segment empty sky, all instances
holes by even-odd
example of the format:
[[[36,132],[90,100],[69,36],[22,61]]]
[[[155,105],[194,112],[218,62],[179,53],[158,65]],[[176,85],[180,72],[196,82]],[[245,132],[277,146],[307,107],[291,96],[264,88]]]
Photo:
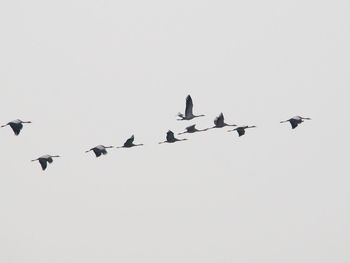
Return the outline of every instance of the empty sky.
[[[0,208],[0,262],[60,263],[65,262],[280,262],[349,262],[350,230],[348,149],[349,145],[350,23],[348,1],[256,1],[154,1],[83,1],[79,0],[47,1],[14,1],[0,2],[0,57],[1,125],[17,118],[31,121],[16,138],[9,127],[0,129]],[[172,145],[158,145],[169,128],[179,133],[187,125],[196,123],[201,128],[212,126],[213,120],[222,111],[228,123],[257,125],[241,138],[223,129],[185,136],[190,140]],[[146,146],[132,149],[110,149],[109,154],[98,159],[84,151],[98,144],[121,145],[131,134],[135,134],[135,141]],[[192,94],[195,113],[207,115],[202,118],[186,122],[175,121],[176,114],[184,109],[186,94]],[[44,154],[62,154],[42,173],[39,164],[29,161]],[[279,121],[298,115],[313,118],[294,130]]]

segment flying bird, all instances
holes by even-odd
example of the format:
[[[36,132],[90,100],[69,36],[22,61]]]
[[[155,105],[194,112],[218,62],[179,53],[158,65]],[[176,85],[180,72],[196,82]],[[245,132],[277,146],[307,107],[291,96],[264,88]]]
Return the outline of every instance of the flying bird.
[[[91,149],[86,151],[87,154],[88,152],[93,151],[95,153],[96,157],[100,157],[102,153],[104,155],[108,154],[107,153],[107,150],[105,149],[109,148],[113,148],[113,146],[107,146],[100,145],[96,146],[92,148]]]
[[[179,141],[184,141],[188,139],[178,139],[174,137],[174,134],[170,129],[167,133],[166,137],[166,141],[162,142],[159,142],[159,144],[166,143],[173,143]]]
[[[238,126],[234,124],[228,124],[224,122],[224,117],[223,113],[219,113],[221,114],[219,116],[215,118],[214,122],[214,126],[210,128],[207,129],[217,128],[221,128],[227,126]]]
[[[178,112],[178,117],[180,117],[181,118],[177,120],[190,120],[194,118],[199,117],[206,116],[204,115],[194,115],[193,112],[193,103],[192,99],[190,95],[189,94],[186,98],[186,103],[185,114],[179,113]]]
[[[185,131],[177,134],[179,135],[187,133],[192,133],[206,131],[208,130],[208,128],[199,130],[194,126],[196,126],[195,124],[190,126],[189,126],[185,128],[187,130]]]
[[[281,123],[290,122],[292,129],[294,129],[305,120],[311,120],[311,118],[306,118],[298,116],[294,116],[293,118],[283,121],[279,122]]]
[[[41,166],[43,171],[47,168],[47,163],[51,163],[53,162],[53,158],[58,157],[62,157],[58,155],[51,156],[53,155],[44,155],[36,159],[30,161],[34,162],[32,161],[36,161],[38,160]]]
[[[17,119],[15,120],[10,122],[6,124],[1,126],[2,127],[4,127],[8,125],[11,127],[15,135],[18,136],[23,127],[23,123],[31,123],[31,121],[23,121],[19,119]]]
[[[237,131],[239,136],[239,137],[244,135],[245,133],[245,129],[252,128],[256,128],[256,126],[242,126],[238,127],[232,130],[230,130],[227,132]]]
[[[128,139],[127,139],[123,146],[117,147],[115,148],[130,148],[136,146],[141,146],[144,144],[136,144],[132,143],[134,142],[134,135],[133,135]]]

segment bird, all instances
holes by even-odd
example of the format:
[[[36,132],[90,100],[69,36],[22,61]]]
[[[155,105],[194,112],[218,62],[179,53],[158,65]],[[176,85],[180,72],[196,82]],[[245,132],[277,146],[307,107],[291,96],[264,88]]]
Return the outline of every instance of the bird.
[[[206,131],[208,130],[208,128],[200,130],[199,130],[194,126],[196,126],[195,124],[190,126],[189,126],[185,128],[187,130],[185,131],[177,134],[179,135],[187,133],[192,133]]]
[[[174,137],[174,134],[170,129],[167,133],[166,137],[166,141],[160,142],[159,143],[159,144],[166,143],[173,143],[179,141],[184,141],[188,139],[178,139]]]
[[[58,155],[44,155],[36,159],[30,161],[32,161],[33,162],[38,160],[41,166],[43,171],[46,170],[47,166],[47,163],[51,163],[53,162],[53,158],[58,157],[62,157]]]
[[[18,119],[11,121],[6,124],[1,126],[2,127],[4,127],[8,125],[11,127],[15,135],[18,136],[23,127],[23,123],[33,123],[30,121],[23,121],[19,119]]]
[[[292,129],[294,129],[305,120],[311,120],[311,118],[306,118],[299,116],[294,116],[293,118],[283,121],[279,122],[281,123],[290,122]]]
[[[214,126],[210,128],[207,129],[217,128],[221,128],[227,126],[238,126],[234,124],[228,124],[224,122],[224,117],[223,113],[219,113],[221,114],[219,116],[215,118],[214,122]]]
[[[125,143],[124,142],[123,146],[117,147],[115,148],[130,148],[136,146],[141,146],[144,144],[136,144],[132,143],[134,142],[134,135],[133,135],[128,139],[127,139]]]
[[[244,135],[245,133],[245,129],[252,128],[256,128],[256,126],[242,126],[238,127],[232,130],[230,130],[227,132],[237,131],[239,136],[239,137]]]
[[[186,98],[186,103],[185,114],[179,113],[178,112],[178,117],[180,117],[181,118],[177,120],[190,120],[194,118],[205,116],[206,115],[194,115],[193,112],[193,103],[192,99],[190,95],[189,94]]]
[[[91,149],[86,151],[87,154],[88,152],[93,151],[95,153],[96,157],[100,157],[102,153],[104,155],[108,154],[107,153],[107,150],[105,149],[109,148],[113,148],[113,146],[109,146],[100,145],[96,146],[92,148]]]

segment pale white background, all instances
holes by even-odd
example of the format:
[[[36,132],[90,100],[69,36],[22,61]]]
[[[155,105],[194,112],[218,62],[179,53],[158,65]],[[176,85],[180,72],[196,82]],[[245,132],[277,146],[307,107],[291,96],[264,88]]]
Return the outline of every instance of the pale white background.
[[[314,0],[280,1],[205,1],[201,0],[171,1],[104,1],[83,0],[45,1],[14,1],[0,2],[0,124],[19,118],[34,122],[25,126],[19,137],[14,136],[9,127],[0,130],[0,212],[0,262],[48,263],[77,262],[291,262],[350,262],[349,193],[349,146],[350,22],[348,1],[318,1]],[[224,129],[186,136],[190,140],[170,145],[158,145],[169,128],[179,133],[188,124],[197,123],[199,128],[213,126],[213,120],[222,110],[228,123],[258,125],[240,138]],[[144,147],[129,149],[111,149],[108,155],[98,159],[83,152],[96,144],[120,145],[134,132],[137,143],[145,143]],[[177,112],[183,111],[186,94],[191,94],[195,103],[194,111],[207,117],[185,122],[175,121]],[[61,154],[43,173],[38,164],[29,161],[43,154]],[[300,115],[313,118],[294,130],[279,121]]]

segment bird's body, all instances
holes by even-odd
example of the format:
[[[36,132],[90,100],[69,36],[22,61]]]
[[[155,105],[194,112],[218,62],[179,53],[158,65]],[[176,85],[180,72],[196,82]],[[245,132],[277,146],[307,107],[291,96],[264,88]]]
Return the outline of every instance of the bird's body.
[[[187,127],[186,126],[186,131],[179,133],[177,134],[179,135],[187,133],[192,133],[204,131],[209,130],[207,129],[198,130],[195,126],[196,126],[195,124]]]
[[[290,122],[292,129],[294,129],[305,120],[311,120],[311,118],[306,118],[299,116],[294,116],[293,118],[283,121],[279,122],[281,123]]]
[[[224,122],[224,117],[223,113],[222,114],[221,112],[219,116],[215,118],[214,122],[214,126],[210,128],[221,128],[227,126],[238,126],[234,124],[228,124]]]
[[[177,120],[190,120],[194,118],[199,117],[206,116],[204,115],[194,115],[193,112],[193,103],[192,99],[190,95],[189,94],[186,98],[186,103],[185,114],[179,113],[177,116],[181,118]]]
[[[19,119],[17,119],[15,120],[7,123],[7,124],[0,126],[3,127],[4,127],[8,125],[11,127],[15,135],[18,136],[23,127],[23,123],[31,123],[31,121],[23,121]]]
[[[232,130],[227,131],[229,132],[233,131],[237,131],[237,132],[239,136],[239,137],[244,135],[245,133],[245,129],[252,128],[256,128],[256,126],[242,126],[238,127]]]
[[[174,137],[174,134],[170,129],[167,133],[166,137],[166,141],[158,143],[160,144],[165,143],[173,143],[179,141],[184,141],[188,139],[178,139]]]
[[[36,159],[30,161],[34,162],[32,161],[36,161],[38,160],[42,168],[42,170],[46,170],[47,166],[47,163],[51,163],[53,162],[53,158],[57,157],[61,157],[58,155],[44,155]]]
[[[92,148],[91,149],[86,151],[86,153],[91,152],[89,151],[93,151],[96,157],[100,157],[102,154],[105,155],[107,154],[107,150],[105,149],[109,148],[113,148],[113,146],[109,146],[100,145],[96,146]]]
[[[128,138],[124,144],[122,144],[124,145],[116,148],[129,148],[137,146],[141,146],[144,144],[136,144],[132,143],[134,142],[134,135],[132,135],[129,139]]]

